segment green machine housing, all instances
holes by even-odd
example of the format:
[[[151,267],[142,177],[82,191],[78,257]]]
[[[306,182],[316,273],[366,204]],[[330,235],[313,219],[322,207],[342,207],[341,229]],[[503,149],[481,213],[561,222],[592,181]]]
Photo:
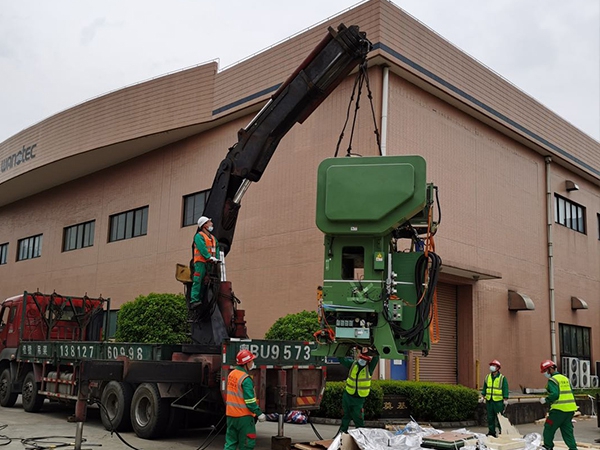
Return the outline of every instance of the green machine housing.
[[[385,359],[404,359],[406,350],[421,350],[426,354],[429,350],[430,296],[426,291],[435,289],[430,279],[419,279],[419,273],[434,273],[429,260],[424,260],[420,236],[435,229],[428,210],[432,207],[434,186],[426,183],[426,162],[421,156],[378,156],[364,157],[331,158],[323,161],[318,168],[317,205],[316,224],[324,234],[324,278],[320,294],[319,314],[321,329],[316,335],[319,346],[314,353],[332,356],[345,356],[352,347],[370,347]],[[399,247],[402,237],[412,239],[409,252]]]

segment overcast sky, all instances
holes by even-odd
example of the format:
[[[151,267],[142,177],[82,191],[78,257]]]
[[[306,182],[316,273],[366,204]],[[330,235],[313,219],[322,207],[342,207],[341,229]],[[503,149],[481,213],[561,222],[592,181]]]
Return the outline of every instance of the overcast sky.
[[[103,0],[0,0],[0,142],[41,120],[69,107],[109,91],[167,73],[219,58],[221,68],[232,64],[357,4],[355,0]],[[600,0],[393,0],[397,5],[595,139],[600,141]]]

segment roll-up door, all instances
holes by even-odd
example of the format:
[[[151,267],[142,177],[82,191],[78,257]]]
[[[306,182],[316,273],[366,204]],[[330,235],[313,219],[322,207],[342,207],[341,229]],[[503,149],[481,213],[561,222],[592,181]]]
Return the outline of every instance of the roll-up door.
[[[427,357],[422,357],[419,352],[412,355],[412,379],[415,379],[416,363],[415,358],[419,356],[419,377],[420,381],[430,381],[448,383],[453,384],[457,384],[457,291],[456,286],[439,282],[437,289],[438,313],[438,320],[440,332],[440,341],[436,344],[432,344],[431,349]]]

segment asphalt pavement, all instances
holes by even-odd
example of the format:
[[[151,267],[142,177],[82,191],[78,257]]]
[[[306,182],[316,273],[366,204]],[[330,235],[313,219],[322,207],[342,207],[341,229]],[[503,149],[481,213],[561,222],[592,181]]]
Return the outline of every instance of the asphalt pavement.
[[[73,413],[73,408],[45,402],[43,411],[38,413],[26,413],[18,401],[14,408],[0,408],[0,424],[7,426],[0,433],[12,439],[11,443],[0,437],[0,445],[7,443],[3,448],[9,450],[27,448],[20,439],[38,437],[59,436],[51,440],[57,443],[58,448],[73,448],[73,446],[61,446],[62,443],[74,442],[77,424],[68,422],[66,418]],[[137,449],[144,450],[195,450],[201,447],[210,450],[222,449],[224,445],[224,435],[210,434],[210,430],[182,430],[174,437],[158,440],[145,440],[137,438],[133,432],[120,433],[128,444]],[[100,420],[99,410],[91,407],[88,411],[88,419],[83,428],[84,449],[124,450],[128,448],[117,436],[104,429]],[[575,422],[575,437],[579,443],[594,444],[594,440],[600,437],[600,431],[596,418],[583,417]],[[291,438],[293,443],[314,441],[319,439],[310,425],[284,424],[284,435]],[[277,435],[277,423],[271,422],[257,423],[257,450],[266,450],[271,448],[271,437]],[[337,431],[338,425],[314,424],[316,429],[323,439],[331,439]],[[530,423],[515,426],[521,434],[542,433],[543,424]],[[487,428],[478,426],[468,428],[470,432],[485,433]],[[560,433],[557,433],[557,440],[561,440]],[[447,432],[455,428],[443,429]],[[47,444],[50,440],[40,441]]]

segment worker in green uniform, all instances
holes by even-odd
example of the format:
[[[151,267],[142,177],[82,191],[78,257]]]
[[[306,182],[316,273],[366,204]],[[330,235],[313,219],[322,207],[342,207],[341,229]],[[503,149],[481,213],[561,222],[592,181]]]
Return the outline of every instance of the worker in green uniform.
[[[509,392],[508,383],[504,375],[500,373],[501,364],[498,360],[494,359],[489,364],[490,373],[486,376],[481,394],[481,400],[486,402],[488,430],[487,436],[497,437],[497,430],[501,433],[501,427],[498,418],[498,414],[504,411],[508,403]]]
[[[379,360],[378,356],[373,357],[367,354],[367,349],[363,349],[359,354],[357,359],[351,358],[346,358],[340,359],[340,363],[345,367],[350,369],[346,382],[346,388],[343,394],[342,400],[343,416],[340,429],[341,432],[347,432],[351,419],[357,428],[364,426],[364,404],[370,392],[371,382],[372,376]]]
[[[256,440],[255,416],[261,422],[265,421],[266,417],[257,404],[253,381],[248,373],[255,368],[254,359],[257,357],[248,350],[240,350],[236,356],[236,365],[227,377],[226,405],[227,427],[224,450],[251,450],[255,448]]]
[[[208,264],[215,264],[219,262],[220,252],[217,239],[211,233],[213,230],[213,224],[210,218],[203,216],[198,219],[198,229],[194,236],[193,245],[193,263],[192,286],[190,300],[191,306],[195,306],[200,305],[204,296],[205,277],[208,271]]]
[[[560,428],[563,439],[569,450],[577,450],[577,445],[574,437],[572,420],[577,407],[569,380],[567,377],[558,372],[556,364],[551,360],[546,360],[541,363],[540,368],[541,372],[549,379],[546,388],[548,395],[540,398],[540,403],[545,404],[550,404],[550,410],[544,425],[543,436],[543,447],[549,450],[553,449],[554,445],[553,441],[556,431]]]

